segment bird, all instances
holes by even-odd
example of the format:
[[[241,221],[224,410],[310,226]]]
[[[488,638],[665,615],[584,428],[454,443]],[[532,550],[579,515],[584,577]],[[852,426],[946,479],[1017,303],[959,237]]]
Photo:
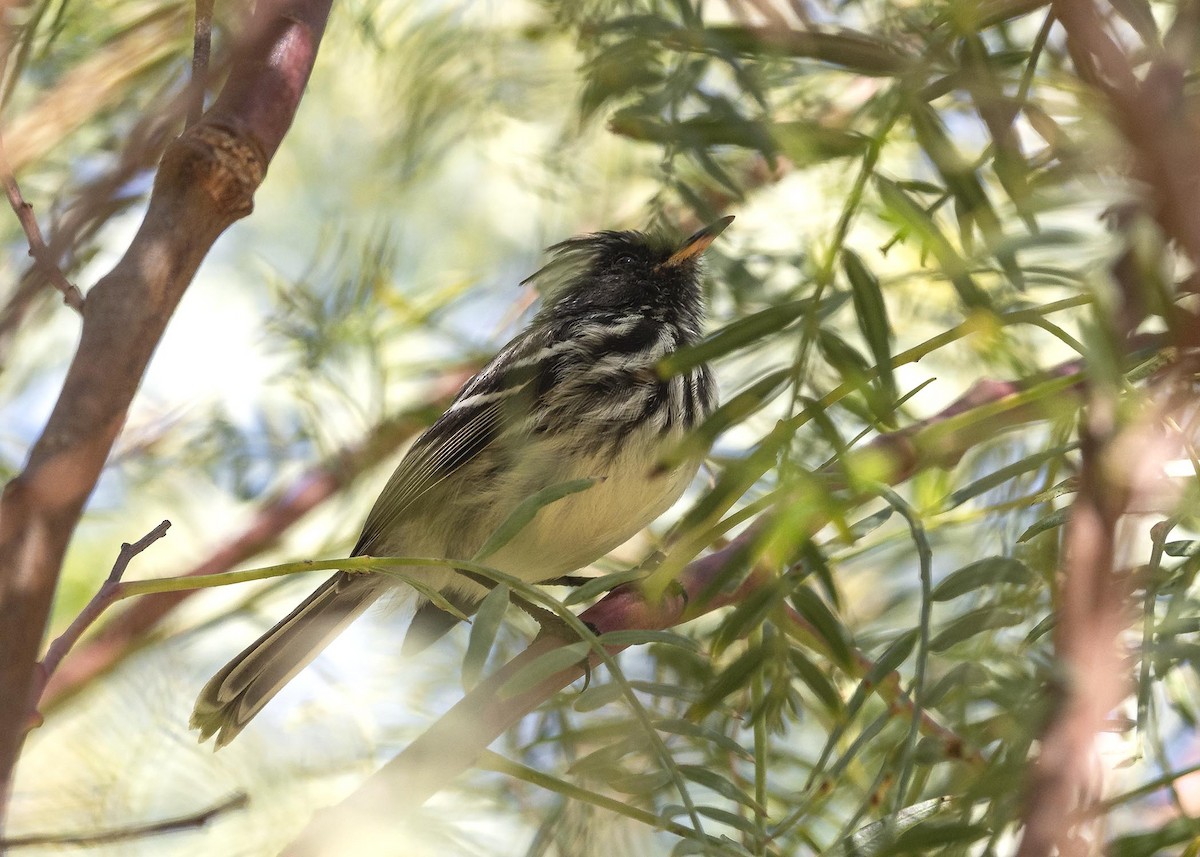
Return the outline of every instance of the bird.
[[[547,248],[547,263],[524,282],[536,286],[542,304],[528,325],[465,383],[445,412],[410,446],[370,511],[351,556],[404,556],[470,560],[519,503],[542,490],[574,480],[591,480],[589,487],[538,508],[532,520],[487,558],[487,565],[531,583],[549,582],[590,564],[633,536],[676,502],[697,474],[703,455],[668,456],[717,406],[716,383],[706,363],[667,377],[657,369],[662,359],[701,340],[704,314],[701,256],[734,218],[727,215],[680,242],[658,232],[604,231],[571,238]],[[395,577],[376,572],[340,571],[332,575],[289,614],[224,666],[200,691],[190,722],[203,742],[214,735],[217,750],[234,739],[261,709],[341,631],[385,594],[412,614],[400,651],[402,656],[415,654],[447,632],[459,620]],[[489,590],[486,581],[442,565],[404,568],[464,614],[472,613]]]

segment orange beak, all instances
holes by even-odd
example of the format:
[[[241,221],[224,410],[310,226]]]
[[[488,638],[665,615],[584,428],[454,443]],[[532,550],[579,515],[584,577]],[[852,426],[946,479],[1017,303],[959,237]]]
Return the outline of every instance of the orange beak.
[[[734,220],[734,216],[726,216],[705,227],[688,238],[682,244],[671,256],[659,265],[659,267],[675,267],[697,257],[705,251],[713,242]]]

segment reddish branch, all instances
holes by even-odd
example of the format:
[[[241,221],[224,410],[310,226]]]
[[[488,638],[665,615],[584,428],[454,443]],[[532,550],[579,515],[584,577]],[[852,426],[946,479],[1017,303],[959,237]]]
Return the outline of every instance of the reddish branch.
[[[1064,554],[1054,639],[1063,675],[1062,699],[1041,738],[1041,750],[1030,776],[1019,857],[1088,854],[1087,838],[1065,819],[1086,815],[1098,797],[1093,742],[1109,713],[1127,691],[1129,677],[1116,644],[1128,621],[1128,602],[1133,583],[1128,574],[1116,571],[1117,525],[1121,515],[1153,490],[1147,481],[1160,471],[1166,452],[1153,427],[1137,426],[1116,434],[1116,398],[1099,388],[1090,391],[1087,415],[1080,432],[1082,459],[1079,489],[1064,536]],[[1200,182],[1200,120],[1184,91],[1185,70],[1190,68],[1200,7],[1193,3],[1182,4],[1161,48],[1148,46],[1151,58],[1141,79],[1123,45],[1111,34],[1093,0],[1053,0],[1053,12],[1066,31],[1068,49],[1079,76],[1100,94],[1116,127],[1130,144],[1129,170],[1143,191],[1141,206],[1194,263],[1200,263],[1200,208],[1195,201]],[[1120,333],[1137,328],[1145,313],[1146,299],[1137,261],[1127,254],[1114,265],[1113,277],[1121,296]],[[1173,333],[1182,344],[1195,336],[1193,320],[1175,316]],[[1117,227],[1128,226],[1128,212],[1124,212]]]
[[[1175,24],[1164,39],[1163,49],[1153,48],[1155,56],[1140,80],[1126,51],[1106,29],[1099,11],[1093,0],[1053,0],[1053,12],[1066,31],[1068,51],[1081,78],[1095,88],[1108,103],[1113,122],[1132,147],[1132,169],[1134,177],[1145,184],[1147,210],[1196,265],[1200,263],[1200,206],[1196,206],[1196,192],[1200,184],[1200,123],[1184,88],[1199,12],[1195,3],[1181,3]]]
[[[1156,418],[1115,433],[1112,423],[1114,400],[1093,394],[1080,434],[1081,464],[1078,489],[1063,538],[1064,560],[1060,582],[1054,640],[1062,672],[1061,700],[1041,738],[1041,752],[1033,767],[1025,799],[1024,829],[1018,857],[1075,856],[1093,853],[1087,834],[1065,820],[1085,821],[1101,795],[1102,782],[1095,748],[1096,735],[1103,731],[1112,711],[1129,692],[1132,677],[1118,637],[1130,624],[1134,575],[1129,569],[1118,569],[1118,524],[1123,515],[1161,492],[1163,465],[1177,450],[1177,440],[1164,435]]]
[[[211,51],[211,40],[213,0],[196,0],[193,42],[193,52],[186,123],[189,128],[201,119],[207,85],[209,60]]]
[[[80,342],[48,424],[32,448],[23,472],[7,485],[0,500],[0,666],[0,809],[4,806],[33,703],[38,652],[67,545],[103,467],[152,354],[177,304],[214,241],[228,226],[251,211],[253,195],[291,123],[310,74],[329,11],[330,0],[264,0],[257,5],[249,34],[242,44],[225,87],[207,115],[165,150],[144,220],[122,260],[91,289],[84,310]]]

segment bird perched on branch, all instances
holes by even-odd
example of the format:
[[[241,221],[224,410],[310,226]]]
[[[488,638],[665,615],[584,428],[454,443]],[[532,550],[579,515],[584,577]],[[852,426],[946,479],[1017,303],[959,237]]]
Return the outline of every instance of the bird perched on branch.
[[[603,232],[567,240],[550,248],[550,262],[532,277],[544,302],[532,322],[466,383],[446,412],[413,443],[370,512],[352,555],[471,559],[521,502],[547,488],[577,480],[591,480],[590,486],[540,507],[533,519],[488,557],[486,565],[529,582],[546,582],[593,562],[634,535],[675,502],[697,472],[698,457],[664,469],[663,456],[712,411],[717,396],[710,370],[702,365],[664,379],[656,369],[662,358],[699,340],[703,313],[699,257],[734,218],[726,216],[680,243],[637,232]],[[288,615],[219,671],[200,692],[191,721],[204,740],[215,734],[217,748],[231,741],[277,692],[374,601],[386,593],[404,600],[413,615],[401,651],[416,652],[446,632],[457,619],[395,577],[379,573],[338,571]],[[472,612],[488,590],[481,580],[444,566],[400,569],[438,593],[463,614]]]

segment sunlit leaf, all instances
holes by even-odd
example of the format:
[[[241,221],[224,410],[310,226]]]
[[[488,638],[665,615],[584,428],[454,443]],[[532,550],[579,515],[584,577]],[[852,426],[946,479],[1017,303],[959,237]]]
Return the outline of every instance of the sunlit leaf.
[[[586,642],[578,642],[556,648],[542,654],[507,679],[498,690],[498,694],[503,697],[517,696],[530,690],[556,674],[580,664],[591,650]]]
[[[464,687],[469,690],[477,684],[508,606],[510,593],[507,585],[498,584],[484,597],[472,621],[467,650],[464,656],[462,671],[462,679]]]
[[[895,384],[891,366],[892,330],[879,281],[865,265],[857,254],[847,248],[842,251],[843,268],[851,287],[856,316],[860,329],[872,352],[885,396],[888,400],[894,400],[896,396]]]

